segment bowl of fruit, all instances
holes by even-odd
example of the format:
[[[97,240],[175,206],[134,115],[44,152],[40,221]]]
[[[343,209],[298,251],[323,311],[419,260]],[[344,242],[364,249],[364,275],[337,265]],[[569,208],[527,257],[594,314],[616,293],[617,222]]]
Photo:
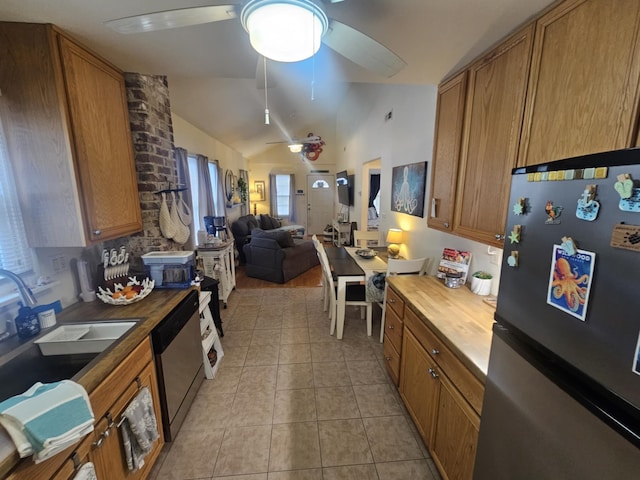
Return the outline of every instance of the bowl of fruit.
[[[113,289],[109,288],[103,289],[102,287],[98,287],[97,297],[107,304],[116,305],[127,305],[143,299],[153,290],[155,281],[147,277],[141,281],[135,277],[129,277],[126,285],[119,283],[113,283]]]

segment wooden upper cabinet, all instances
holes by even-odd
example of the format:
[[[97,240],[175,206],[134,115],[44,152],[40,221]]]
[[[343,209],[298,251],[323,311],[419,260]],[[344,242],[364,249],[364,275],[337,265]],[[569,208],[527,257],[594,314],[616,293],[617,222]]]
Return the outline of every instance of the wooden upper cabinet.
[[[141,216],[123,73],[86,50],[51,25],[0,22],[0,117],[7,140],[8,152],[12,165],[29,245],[33,247],[85,246],[97,242],[132,234],[142,229]]]
[[[527,100],[519,158],[519,165],[530,165],[585,154],[634,146],[636,142],[640,72],[640,2],[636,0],[571,0],[563,3],[540,18],[537,24],[530,78],[530,89]]]
[[[141,230],[142,223],[127,105],[126,93],[123,74],[63,36],[58,35],[76,154],[76,165],[85,211],[85,232],[90,241],[100,241],[106,238],[116,238]]]
[[[434,148],[432,163],[428,226],[434,228],[448,232],[452,230],[461,142],[467,81],[467,71],[465,71],[438,86]]]
[[[516,166],[532,48],[534,27],[530,25],[513,35],[483,58],[470,66],[467,98],[455,213],[454,233],[486,244],[502,246],[500,236],[504,234],[504,228],[510,183],[511,169]]]

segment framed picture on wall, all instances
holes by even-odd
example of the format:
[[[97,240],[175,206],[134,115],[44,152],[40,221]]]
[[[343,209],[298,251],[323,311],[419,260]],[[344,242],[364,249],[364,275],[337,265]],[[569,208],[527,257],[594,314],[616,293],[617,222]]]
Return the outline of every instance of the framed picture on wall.
[[[424,213],[425,185],[426,180],[427,162],[418,162],[416,163],[395,167],[393,167],[392,173],[392,187],[391,210],[398,212],[416,216],[423,217]]]
[[[264,201],[265,199],[265,182],[263,181],[255,181],[254,184],[255,196],[256,196],[255,200],[258,201]]]

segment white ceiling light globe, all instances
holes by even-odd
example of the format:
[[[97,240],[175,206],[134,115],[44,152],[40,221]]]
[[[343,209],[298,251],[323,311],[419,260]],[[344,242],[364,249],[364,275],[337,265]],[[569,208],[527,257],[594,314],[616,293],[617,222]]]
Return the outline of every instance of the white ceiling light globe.
[[[324,12],[314,3],[309,0],[254,0],[246,4],[241,13],[241,20],[244,27],[250,35],[250,43],[257,52],[269,59],[282,62],[294,62],[306,59],[314,55],[320,47],[322,37],[328,26],[328,20]]]

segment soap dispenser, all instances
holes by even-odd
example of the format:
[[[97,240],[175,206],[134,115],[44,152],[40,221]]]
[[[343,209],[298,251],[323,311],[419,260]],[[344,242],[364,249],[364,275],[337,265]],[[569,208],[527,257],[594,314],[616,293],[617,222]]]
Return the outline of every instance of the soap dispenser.
[[[21,302],[17,302],[20,306],[18,314],[15,320],[17,333],[20,338],[28,338],[37,335],[41,330],[37,314],[29,307],[23,306]]]

